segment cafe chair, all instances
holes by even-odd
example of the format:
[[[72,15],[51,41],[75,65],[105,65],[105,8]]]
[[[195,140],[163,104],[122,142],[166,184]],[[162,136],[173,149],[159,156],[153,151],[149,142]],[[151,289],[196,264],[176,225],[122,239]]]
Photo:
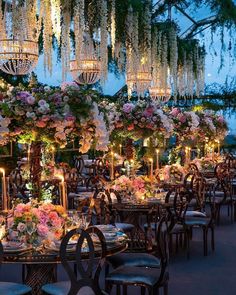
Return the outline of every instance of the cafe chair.
[[[79,229],[74,229],[67,233],[61,242],[60,251],[60,257],[62,265],[69,276],[70,281],[56,282],[58,283],[47,284],[42,287],[43,294],[56,295],[107,295],[107,293],[100,288],[99,281],[100,273],[104,264],[106,253],[107,253],[105,239],[101,231],[95,227],[89,227],[86,231]],[[72,237],[77,237],[77,241],[73,260],[76,260],[76,270],[70,262],[70,258],[72,254],[69,250],[71,246],[69,243]],[[83,246],[85,242],[87,243],[86,247],[88,247],[85,254]],[[96,251],[95,248],[95,243],[91,236],[96,237]],[[98,252],[97,247],[101,247]],[[87,264],[87,268],[85,268],[85,264]]]
[[[116,285],[117,289],[117,295],[120,294],[120,287],[123,286],[123,295],[129,294],[128,290],[128,286],[137,286],[141,287],[141,294],[145,294],[145,290],[147,289],[149,295],[158,294],[159,289],[162,288],[164,289],[164,295],[168,295],[168,283],[169,279],[168,266],[169,256],[168,235],[166,219],[164,216],[160,221],[158,225],[156,236],[156,240],[158,249],[158,254],[160,261],[160,267],[140,266],[123,265],[110,272],[106,277],[106,291],[110,293],[113,285]]]
[[[0,282],[0,294],[5,295],[24,295],[28,294],[27,295],[31,294],[31,290],[32,290],[30,287],[24,284],[15,283],[11,282]],[[0,242],[0,263],[2,262],[3,258],[3,247],[1,241]]]

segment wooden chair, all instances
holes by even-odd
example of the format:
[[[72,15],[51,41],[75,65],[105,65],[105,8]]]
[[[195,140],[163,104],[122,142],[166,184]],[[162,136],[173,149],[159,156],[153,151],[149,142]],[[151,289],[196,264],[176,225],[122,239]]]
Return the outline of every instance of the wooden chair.
[[[164,288],[164,295],[168,295],[168,283],[169,279],[168,266],[169,259],[168,238],[167,224],[164,216],[160,221],[158,225],[156,236],[156,242],[158,246],[158,254],[160,261],[160,267],[140,266],[124,265],[117,268],[109,273],[106,277],[106,291],[110,293],[113,285],[116,285],[117,290],[116,295],[120,294],[120,287],[123,286],[123,295],[129,294],[127,290],[129,286],[137,286],[141,287],[141,295],[145,294],[145,290],[147,289],[150,295],[157,294],[160,288]],[[153,261],[155,261],[157,257],[153,257]]]
[[[60,248],[60,256],[62,264],[65,270],[69,277],[69,281],[59,282],[42,286],[42,290],[45,294],[56,295],[78,295],[76,294],[85,295],[103,295],[108,294],[100,288],[99,281],[101,271],[103,266],[105,262],[106,252],[106,244],[105,239],[102,233],[98,228],[94,227],[89,227],[86,231],[79,229],[74,229],[67,233],[63,239]],[[72,237],[77,237],[78,239],[76,245],[75,255],[76,261],[76,272],[73,266],[68,259],[68,253],[67,249],[69,242]],[[86,240],[88,249],[87,254],[87,267],[85,269],[84,260],[83,244]],[[95,250],[95,246],[91,235],[95,235],[98,240],[100,245],[100,249],[99,253]],[[97,244],[96,247],[97,250]]]

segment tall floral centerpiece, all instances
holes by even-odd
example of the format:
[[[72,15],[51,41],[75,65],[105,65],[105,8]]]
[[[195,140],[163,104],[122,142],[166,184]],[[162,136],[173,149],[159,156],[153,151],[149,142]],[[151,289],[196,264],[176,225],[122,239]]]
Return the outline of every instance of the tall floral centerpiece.
[[[40,164],[42,156],[42,145],[48,145],[53,144],[62,147],[66,147],[67,143],[79,137],[80,151],[85,154],[90,148],[92,144],[95,149],[106,151],[109,143],[109,134],[104,119],[103,115],[95,101],[98,96],[97,92],[91,91],[83,91],[74,83],[70,84],[63,84],[61,88],[52,88],[48,86],[38,85],[30,89],[23,90],[18,87],[10,89],[0,103],[0,144],[3,145],[11,140],[15,140],[21,143],[26,143],[30,145],[29,159],[32,182],[35,184],[39,184],[42,168]]]

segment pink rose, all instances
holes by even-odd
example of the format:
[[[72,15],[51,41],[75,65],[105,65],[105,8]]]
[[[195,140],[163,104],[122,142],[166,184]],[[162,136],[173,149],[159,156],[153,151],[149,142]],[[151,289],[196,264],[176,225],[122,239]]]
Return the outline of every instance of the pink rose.
[[[26,225],[25,224],[20,222],[17,227],[17,230],[22,233],[23,232],[26,230]]]
[[[186,121],[186,116],[182,114],[180,114],[178,115],[178,119],[179,119],[181,123],[185,123]]]
[[[150,107],[146,108],[146,109],[143,113],[144,116],[147,117],[152,117],[153,113],[154,113],[154,109],[151,107]]]
[[[171,112],[169,113],[173,116],[177,116],[180,112],[181,111],[177,108],[173,108]]]
[[[50,120],[50,116],[46,116],[46,115],[42,117],[42,121],[46,122]]]
[[[49,231],[48,227],[45,225],[40,224],[38,225],[37,226],[37,231],[39,235],[39,236],[46,237]]]
[[[8,228],[12,228],[14,224],[14,220],[13,217],[11,217],[7,219],[7,226]]]
[[[129,113],[132,112],[132,111],[134,108],[135,107],[134,104],[130,103],[127,103],[123,105],[123,110],[125,113]]]
[[[41,120],[37,122],[36,125],[37,127],[41,128],[45,128],[46,127],[46,123],[42,120]]]

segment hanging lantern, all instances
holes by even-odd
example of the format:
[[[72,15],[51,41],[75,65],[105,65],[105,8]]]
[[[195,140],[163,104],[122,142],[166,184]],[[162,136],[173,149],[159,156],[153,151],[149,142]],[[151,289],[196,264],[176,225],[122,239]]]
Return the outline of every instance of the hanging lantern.
[[[170,86],[167,86],[166,89],[163,87],[155,86],[153,86],[149,88],[149,92],[150,96],[153,100],[156,100],[160,102],[161,103],[167,103],[171,97],[171,92],[172,90]]]
[[[30,73],[34,69],[37,64],[39,55],[38,48],[38,42],[28,40],[22,41],[11,39],[0,39],[0,69],[4,72],[11,75],[26,75]]]

